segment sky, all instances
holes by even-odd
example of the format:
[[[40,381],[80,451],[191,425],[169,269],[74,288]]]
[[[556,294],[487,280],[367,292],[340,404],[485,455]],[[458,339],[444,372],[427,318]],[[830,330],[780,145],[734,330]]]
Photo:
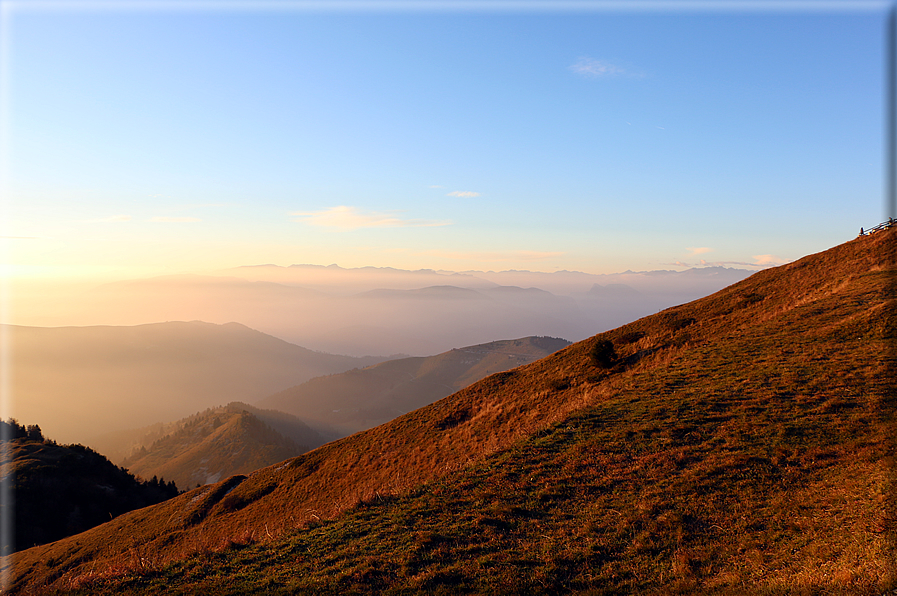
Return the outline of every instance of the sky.
[[[841,244],[884,219],[884,3],[766,3],[763,10],[744,9],[745,3],[584,3],[562,11],[525,3],[371,3],[234,3],[36,2],[6,0],[1,5],[2,211],[0,234],[3,275],[19,279],[120,278],[212,270],[263,263],[393,267],[405,269],[574,271],[609,273],[718,264],[754,268],[779,264]]]

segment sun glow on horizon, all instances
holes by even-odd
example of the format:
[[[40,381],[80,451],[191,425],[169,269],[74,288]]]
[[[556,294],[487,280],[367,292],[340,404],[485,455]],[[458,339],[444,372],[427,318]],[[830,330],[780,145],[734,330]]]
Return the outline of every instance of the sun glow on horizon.
[[[455,271],[577,271],[594,274],[720,265],[754,269],[779,264],[834,246],[879,219],[881,187],[882,14],[850,11],[846,7],[829,13],[667,14],[512,12],[490,16],[462,11],[379,15],[266,11],[249,17],[243,11],[134,13],[72,10],[49,17],[39,11],[17,16],[1,64],[6,85],[4,211],[0,276],[15,283],[108,281],[187,273],[202,274],[258,263],[311,263]]]

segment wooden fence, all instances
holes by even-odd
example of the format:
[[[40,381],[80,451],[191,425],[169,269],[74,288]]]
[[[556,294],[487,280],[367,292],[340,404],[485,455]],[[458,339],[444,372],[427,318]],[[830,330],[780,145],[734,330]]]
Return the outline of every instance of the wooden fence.
[[[879,231],[891,228],[893,226],[897,225],[897,220],[890,218],[886,221],[872,228],[865,230],[861,227],[859,236],[870,234]]]

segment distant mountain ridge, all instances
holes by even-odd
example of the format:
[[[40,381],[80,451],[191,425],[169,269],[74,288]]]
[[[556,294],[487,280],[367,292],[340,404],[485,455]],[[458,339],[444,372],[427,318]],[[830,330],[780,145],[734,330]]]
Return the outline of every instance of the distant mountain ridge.
[[[527,337],[514,340],[503,340],[455,349],[435,356],[395,359],[366,368],[313,379],[260,400],[257,405],[291,413],[325,432],[336,431],[336,436],[344,436],[382,424],[408,412],[429,404],[489,375],[535,361],[571,344],[567,340],[547,337]]]
[[[525,270],[485,271],[476,270],[456,271],[426,269],[408,270],[385,267],[344,268],[334,264],[327,266],[304,264],[284,266],[267,264],[244,266],[224,270],[219,273],[249,280],[273,282],[319,289],[323,291],[356,293],[376,288],[415,289],[426,286],[450,285],[471,289],[479,289],[500,286],[536,287],[558,295],[571,295],[585,291],[595,283],[606,284],[624,278],[632,279],[652,279],[654,283],[660,278],[671,279],[681,277],[696,279],[708,279],[714,277],[725,277],[733,284],[763,267],[747,269],[711,265],[687,268],[680,271],[670,269],[637,271],[627,270],[621,273],[597,274],[564,270],[549,272],[537,272]]]
[[[211,275],[172,275],[107,283],[71,297],[46,303],[45,295],[23,296],[12,308],[23,323],[46,325],[131,325],[164,321],[200,320],[223,325],[234,321],[291,343],[324,352],[357,356],[405,354],[419,356],[436,354],[458,346],[484,343],[502,337],[551,336],[577,341],[666,308],[707,295],[752,274],[749,270],[718,267],[695,268],[684,271],[632,272],[604,275],[564,271],[549,273],[521,271],[485,272],[412,271],[371,267],[352,269],[306,265],[286,267],[266,265],[230,269]],[[639,293],[629,297],[607,293],[599,297],[589,291],[596,285],[625,284]],[[239,395],[227,399],[246,399]]]
[[[344,268],[334,264],[328,266],[305,264],[297,264],[286,266],[268,264],[244,266],[224,270],[219,273],[251,280],[276,282],[286,284],[313,287],[326,292],[341,294],[351,294],[379,288],[402,289],[416,289],[421,287],[439,285],[451,285],[473,289],[497,285],[467,273],[427,269],[415,270],[407,270],[388,267],[372,267]]]
[[[183,279],[179,276],[116,283],[100,287],[90,294],[96,304],[140,304],[136,309],[148,320],[199,320],[217,322],[236,321],[295,344],[334,354],[377,355],[405,354],[430,355],[459,346],[487,342],[499,337],[521,337],[531,335],[566,337],[570,334],[582,335],[594,323],[571,298],[542,291],[540,300],[534,300],[530,290],[501,291],[492,284],[474,289],[451,285],[420,285],[410,288],[370,287],[345,295],[330,295],[302,286],[227,278],[190,276]],[[127,321],[124,314],[118,323]]]

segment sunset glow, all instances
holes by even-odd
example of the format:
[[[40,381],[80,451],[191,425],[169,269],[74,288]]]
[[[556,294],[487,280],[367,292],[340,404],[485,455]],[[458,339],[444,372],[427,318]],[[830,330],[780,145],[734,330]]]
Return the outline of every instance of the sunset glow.
[[[868,3],[839,4],[832,10],[753,11],[673,8],[660,12],[607,9],[600,2],[570,13],[527,9],[478,11],[441,4],[356,4],[348,10],[311,10],[301,2],[262,9],[211,3],[184,12],[164,3],[100,3],[97,10],[7,1],[4,7],[4,214],[1,232],[7,278],[141,277],[265,263],[477,270],[571,270],[604,273],[710,264],[765,265],[785,262],[849,238],[882,217],[882,12]]]

